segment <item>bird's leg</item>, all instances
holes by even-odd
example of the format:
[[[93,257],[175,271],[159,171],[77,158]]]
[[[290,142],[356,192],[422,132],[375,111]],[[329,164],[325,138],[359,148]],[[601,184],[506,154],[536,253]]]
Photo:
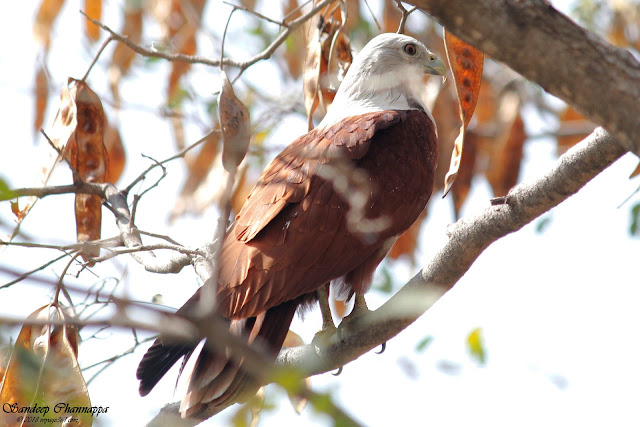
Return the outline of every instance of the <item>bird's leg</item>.
[[[348,328],[349,324],[356,321],[365,314],[369,312],[366,302],[362,294],[354,293],[354,305],[349,315],[345,316],[338,327],[338,332],[341,338],[344,329]]]
[[[349,315],[344,318],[338,327],[338,334],[342,339],[342,333],[344,329],[348,327],[351,322],[357,322],[358,319],[370,312],[367,305],[363,294],[356,293],[355,298],[354,305]],[[380,354],[384,352],[386,348],[386,342],[382,344],[381,350],[376,354]]]
[[[363,294],[356,293],[354,297],[355,298],[354,305],[350,314],[343,319],[343,321],[347,321],[349,322],[354,320],[369,312],[368,306],[367,305]]]
[[[329,303],[329,293],[328,284],[325,284],[316,290],[319,305],[322,317],[322,326],[321,330],[324,331],[328,329],[335,331],[335,326],[332,315],[331,310]]]
[[[321,345],[327,341],[336,331],[336,327],[334,323],[329,302],[329,282],[316,290],[316,293],[322,317],[322,329],[316,333],[313,339],[313,343]]]

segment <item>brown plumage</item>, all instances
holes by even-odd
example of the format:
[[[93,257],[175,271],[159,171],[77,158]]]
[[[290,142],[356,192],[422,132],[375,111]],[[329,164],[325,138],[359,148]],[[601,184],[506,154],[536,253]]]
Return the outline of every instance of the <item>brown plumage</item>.
[[[426,109],[419,107],[411,109],[395,109],[361,113],[320,127],[299,138],[280,153],[265,169],[228,232],[221,251],[216,295],[217,313],[229,321],[230,332],[246,336],[250,344],[257,339],[267,347],[273,359],[277,356],[297,308],[304,303],[315,301],[315,290],[330,281],[343,296],[365,293],[370,285],[374,271],[391,247],[396,238],[410,227],[425,207],[432,191],[437,152],[437,138],[434,124]],[[235,402],[249,397],[259,386],[238,363],[231,361],[224,351],[214,351],[205,346],[198,356],[181,409],[183,416],[192,417],[210,416]],[[173,364],[183,356],[190,356],[196,346],[164,343],[160,337],[146,353],[137,370],[141,395],[146,395]],[[187,316],[199,302],[199,290],[177,311]],[[405,36],[390,35],[394,42],[414,40]],[[404,104],[418,104],[413,99],[405,99]],[[335,101],[340,102],[340,91]]]
[[[306,298],[314,298],[314,291],[326,282],[338,280],[344,292],[364,293],[370,284],[374,270],[390,248],[390,244],[412,224],[426,205],[432,190],[437,151],[437,143],[433,122],[420,110],[376,112],[350,118],[323,131],[315,130],[295,141],[273,160],[263,173],[229,231],[221,253],[217,297],[219,314],[233,322],[253,319],[243,325],[250,335],[257,335],[272,348],[274,358],[281,347],[298,304]],[[192,378],[202,378],[206,371],[211,380],[193,391],[203,405],[225,407],[235,399],[241,384],[230,384],[239,368],[224,355],[213,354],[207,350],[201,356]],[[141,394],[146,395],[162,376],[179,358],[193,350],[190,345],[163,345],[159,338],[145,355],[138,369]],[[351,205],[344,196],[354,195],[367,190],[368,200],[363,210],[364,218],[370,220],[380,219],[383,225],[378,231],[370,232],[352,230],[346,217]],[[364,187],[352,182],[343,195],[334,189],[331,174],[356,174],[366,178]],[[177,313],[188,313],[198,303],[198,291]],[[248,377],[243,373],[235,378],[236,383],[244,383]],[[194,405],[188,415],[197,414],[202,405]]]

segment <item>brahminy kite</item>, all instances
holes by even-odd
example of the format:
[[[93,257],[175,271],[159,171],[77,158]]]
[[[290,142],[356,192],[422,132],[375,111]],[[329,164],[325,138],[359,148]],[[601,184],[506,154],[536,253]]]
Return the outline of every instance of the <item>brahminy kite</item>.
[[[329,282],[339,294],[349,297],[362,295],[369,287],[375,270],[398,237],[414,223],[427,204],[432,191],[438,150],[436,128],[433,117],[423,101],[426,74],[445,76],[445,65],[418,40],[402,34],[381,34],[370,41],[354,59],[326,115],[316,128],[295,140],[266,167],[226,235],[219,257],[217,283],[205,282],[204,286],[215,286],[216,314],[227,320],[231,332],[246,337],[249,343],[260,341],[273,360],[278,355],[297,308],[317,301],[316,290]],[[242,362],[232,361],[228,351],[216,351],[205,345],[197,356],[180,410],[185,418],[215,413],[255,392],[259,385],[242,367]],[[173,364],[183,356],[190,357],[197,345],[171,342],[159,337],[147,351],[137,370],[141,395],[146,396]],[[201,294],[199,289],[176,313],[187,316],[198,307]]]

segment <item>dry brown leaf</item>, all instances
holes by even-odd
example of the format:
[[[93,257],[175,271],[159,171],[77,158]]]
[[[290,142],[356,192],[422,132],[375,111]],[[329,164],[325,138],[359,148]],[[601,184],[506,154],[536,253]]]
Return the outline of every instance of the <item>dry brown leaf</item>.
[[[445,45],[448,59],[456,89],[460,106],[460,115],[462,123],[459,135],[455,142],[450,165],[445,181],[445,187],[444,194],[447,194],[454,182],[459,169],[464,143],[464,137],[467,126],[474,112],[480,89],[484,57],[483,53],[459,39],[445,29],[444,34]]]
[[[120,106],[119,83],[122,77],[127,74],[136,53],[123,43],[117,43],[114,49],[110,67],[108,71],[110,88],[114,98],[116,106]],[[143,19],[143,15],[142,2],[127,2],[127,6],[124,10],[124,22],[123,27],[120,33],[126,36],[134,43],[140,43],[142,31]]]
[[[43,62],[39,64],[35,77],[35,87],[34,92],[35,104],[34,125],[34,129],[37,133],[42,127],[48,99],[48,80],[46,68]]]
[[[639,175],[640,175],[640,162],[637,167],[635,169],[631,174],[629,178],[633,178]]]
[[[247,9],[254,10],[256,2],[256,0],[241,0],[239,3],[243,6],[247,8]]]
[[[117,128],[113,125],[107,124],[104,134],[104,145],[107,155],[107,162],[106,181],[115,184],[118,180],[123,172],[126,160],[126,155],[120,134]]]
[[[437,125],[438,135],[438,151],[437,164],[434,182],[434,192],[443,188],[444,181],[450,162],[450,155],[453,150],[453,145],[460,128],[462,122],[459,116],[459,107],[455,90],[450,84],[446,84],[437,97],[433,106],[432,113]]]
[[[469,193],[472,180],[475,170],[476,160],[478,152],[478,136],[472,131],[467,131],[465,139],[465,149],[462,155],[460,166],[456,180],[456,185],[452,187],[451,191],[453,202],[455,219],[459,219],[461,209]]]
[[[183,150],[186,146],[185,133],[183,120],[181,114],[172,114],[169,120],[175,143],[178,150]],[[175,109],[174,112],[178,112]]]
[[[213,132],[202,145],[198,153],[195,157],[191,156],[184,159],[187,167],[187,178],[180,195],[185,195],[192,194],[203,181],[211,168],[218,153],[220,141],[221,132]]]
[[[85,0],[84,5],[84,12],[91,18],[100,21],[102,14],[102,0]],[[92,23],[88,20],[84,20],[85,24],[85,32],[87,37],[91,42],[95,42],[99,39],[100,35],[100,28]]]
[[[295,79],[299,78],[302,71],[302,59],[304,56],[304,39],[303,35],[304,25],[301,28],[297,29],[290,35],[285,44],[284,57],[287,64],[290,75]],[[301,11],[298,7],[298,0],[287,0],[283,12],[287,22],[294,20],[301,16]]]
[[[495,196],[504,196],[517,183],[522,157],[523,144],[526,139],[526,135],[523,122],[520,115],[520,106],[521,102],[519,94],[515,91],[506,91],[500,98],[495,120],[496,132],[489,148],[489,164],[485,173],[492,188]]]
[[[0,349],[0,389],[1,391],[3,382],[9,362],[11,354],[12,347],[4,347]]]
[[[588,136],[592,130],[590,123],[586,118],[572,107],[568,105],[563,112],[559,114],[560,126],[560,130],[571,128],[584,128],[583,132],[575,132],[565,135],[559,135],[557,138],[557,155],[559,156],[565,153],[570,148]]]
[[[417,245],[419,234],[423,221],[427,215],[427,211],[425,208],[418,218],[405,233],[399,237],[389,252],[389,258],[396,259],[404,255],[408,256],[412,265],[415,265],[415,252]]]
[[[35,39],[44,46],[44,51],[48,52],[50,45],[50,35],[52,26],[61,9],[64,4],[64,0],[43,0],[34,21],[33,34]]]
[[[221,184],[228,174],[223,168],[221,158],[221,154],[219,151],[215,156],[212,166],[205,173],[204,177],[195,176],[193,177],[188,177],[180,195],[177,199],[170,216],[169,220],[173,221],[184,214],[189,213],[199,215],[214,203],[219,202],[223,194],[224,187]]]
[[[384,0],[383,18],[383,22],[382,24],[384,32],[394,32],[398,31],[402,17],[402,13],[394,0]]]
[[[249,146],[251,134],[251,130],[249,113],[246,107],[236,96],[232,86],[227,77],[225,71],[220,71],[221,89],[218,99],[218,107],[219,121],[222,131],[222,138],[223,142],[222,161],[223,167],[229,172],[233,171],[241,163],[245,156]]]
[[[6,405],[15,405],[19,408],[30,407],[49,408],[50,414],[40,414],[44,417],[54,416],[59,417],[72,416],[78,419],[74,426],[87,427],[92,425],[92,414],[70,410],[63,406],[55,406],[60,403],[67,404],[69,408],[92,408],[86,385],[77,361],[79,338],[77,328],[71,324],[35,326],[24,324],[16,341],[5,374],[0,392],[0,400]],[[42,307],[28,316],[27,321],[70,321],[69,317],[62,308],[53,304]],[[41,425],[39,423],[21,423],[18,419],[19,414],[0,411],[0,425],[7,426]],[[54,413],[54,408],[58,408],[59,412]]]
[[[338,87],[352,62],[350,40],[341,29],[346,15],[346,9],[342,8],[334,9],[326,9],[310,22],[312,30],[307,30],[309,34],[305,56],[303,79],[303,87],[305,99],[305,109],[307,113],[309,131],[313,128],[313,115],[317,112],[324,115],[334,98]]]
[[[69,87],[64,87],[61,93],[60,106],[53,125],[51,129],[47,132],[47,136],[54,149],[47,145],[47,154],[43,160],[34,186],[44,186],[48,181],[56,165],[60,159],[60,155],[65,149],[68,140],[75,130],[77,125],[77,111],[75,102],[69,91]],[[28,198],[26,203],[22,210],[18,209],[17,203],[12,204],[12,210],[17,217],[16,225],[13,232],[9,238],[10,241],[17,235],[22,222],[26,217],[37,201],[37,197],[32,196]]]
[[[191,64],[187,62],[179,61],[173,61],[167,90],[168,104],[171,105],[175,103],[176,97],[180,96],[179,85],[180,78],[190,70]],[[187,55],[194,55],[197,50],[197,46],[195,34],[195,28],[193,31],[186,35],[186,39],[181,44],[180,53]]]
[[[628,39],[626,33],[627,22],[625,18],[625,11],[618,7],[614,12],[613,16],[611,19],[609,30],[607,34],[607,40],[612,44],[622,47],[628,46],[630,44]]]
[[[310,36],[305,55],[303,79],[304,103],[308,118],[308,130],[313,129],[313,115],[317,108],[319,103],[318,95],[319,93],[319,78],[321,70],[321,64],[322,56],[321,29],[316,26]],[[313,19],[309,22],[316,22],[316,19]]]
[[[10,203],[12,212],[16,217],[18,222],[21,222],[24,218],[28,212],[28,210],[22,209],[24,210],[20,210],[18,201],[11,201]]]
[[[197,50],[196,34],[200,26],[200,20],[206,0],[173,0],[171,4],[171,10],[167,24],[168,28],[169,39],[173,49],[180,53],[187,55],[194,55]],[[173,61],[167,89],[168,103],[170,106],[179,92],[179,88],[178,83],[181,77],[189,71],[190,67],[190,63],[179,61]]]
[[[233,212],[238,213],[244,204],[250,192],[255,184],[255,182],[249,183],[247,179],[247,167],[241,169],[236,177],[236,182],[235,184],[236,188],[231,198],[231,206]]]
[[[79,179],[84,182],[97,183],[106,182],[107,171],[104,141],[105,117],[100,99],[84,82],[73,79],[69,79],[70,94],[75,100],[77,108],[77,126],[75,132],[71,135],[65,151],[65,157],[76,174],[74,178],[74,183]],[[101,233],[101,197],[77,193],[75,207],[77,236],[78,242],[83,242],[100,239]],[[98,257],[100,252],[99,246],[84,250],[82,255],[87,262],[93,257]]]
[[[323,44],[322,53],[324,58],[327,62],[327,66],[326,70],[321,70],[320,79],[320,86],[322,97],[321,99],[326,109],[332,103],[338,88],[353,60],[351,49],[350,41],[344,30],[334,34],[332,38],[327,37]]]

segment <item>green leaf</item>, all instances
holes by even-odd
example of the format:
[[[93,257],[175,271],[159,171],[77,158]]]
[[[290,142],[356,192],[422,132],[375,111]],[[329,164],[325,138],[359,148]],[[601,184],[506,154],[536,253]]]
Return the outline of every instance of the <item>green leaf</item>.
[[[415,350],[417,352],[421,352],[425,351],[428,346],[430,345],[434,338],[433,336],[429,335],[420,340],[416,345]]]
[[[479,327],[473,330],[467,337],[467,345],[472,358],[476,359],[480,364],[484,365],[486,362],[486,352],[484,346],[482,335],[482,329]]]
[[[544,233],[549,226],[551,224],[552,220],[550,216],[546,216],[537,221],[535,228],[535,232],[539,234],[540,234]]]
[[[8,185],[4,179],[0,177],[0,200],[9,200],[14,198],[17,197],[16,193],[12,190],[10,189]]]
[[[640,234],[640,230],[639,229],[640,225],[639,221],[640,213],[640,203],[637,203],[632,207],[631,212],[631,222],[629,230],[630,234],[633,236]]]
[[[173,109],[174,108],[179,108],[183,105],[185,100],[190,99],[190,95],[188,91],[181,86],[179,86],[171,97],[168,101],[168,107]]]

